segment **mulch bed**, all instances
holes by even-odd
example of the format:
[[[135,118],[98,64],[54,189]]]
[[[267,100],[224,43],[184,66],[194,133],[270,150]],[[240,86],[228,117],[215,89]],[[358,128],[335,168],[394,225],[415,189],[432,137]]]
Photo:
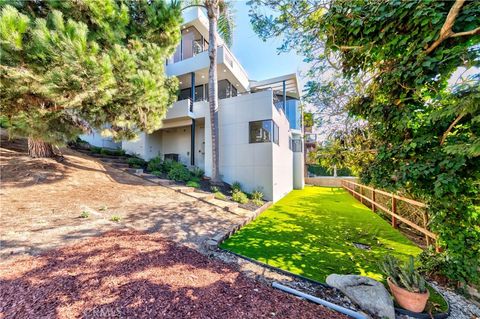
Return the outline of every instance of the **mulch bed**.
[[[301,300],[247,278],[229,265],[211,259],[191,249],[177,245],[156,234],[115,231],[102,236],[85,240],[77,244],[48,252],[36,257],[24,257],[0,263],[0,318],[273,318],[348,318],[342,315],[312,303]]]

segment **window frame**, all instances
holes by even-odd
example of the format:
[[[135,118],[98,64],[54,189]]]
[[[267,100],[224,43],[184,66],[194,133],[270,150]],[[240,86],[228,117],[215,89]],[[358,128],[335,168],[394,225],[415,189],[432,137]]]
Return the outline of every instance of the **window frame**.
[[[279,145],[279,138],[280,132],[279,127],[273,119],[265,119],[263,120],[249,121],[249,130],[248,128],[249,136],[249,144],[266,143],[273,143]],[[261,128],[265,129],[264,128],[264,124],[265,122],[269,122],[270,123],[270,127],[268,131],[268,140],[265,139],[260,141],[256,139],[256,134],[252,134],[252,125],[256,123],[261,123]]]

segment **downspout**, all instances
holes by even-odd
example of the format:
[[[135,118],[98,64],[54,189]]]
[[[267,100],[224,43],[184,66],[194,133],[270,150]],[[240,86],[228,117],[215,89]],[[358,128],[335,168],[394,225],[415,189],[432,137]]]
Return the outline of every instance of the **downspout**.
[[[280,284],[276,282],[273,282],[272,287],[279,289],[302,298],[324,306],[331,309],[356,319],[367,319],[367,317],[360,313],[346,308],[332,303],[322,299],[313,296],[299,291],[286,286]]]
[[[191,131],[191,166],[195,165],[195,129],[196,125],[195,120],[196,119],[192,118]],[[195,100],[195,72],[191,72],[191,87],[190,108],[190,112],[193,112],[193,107]]]

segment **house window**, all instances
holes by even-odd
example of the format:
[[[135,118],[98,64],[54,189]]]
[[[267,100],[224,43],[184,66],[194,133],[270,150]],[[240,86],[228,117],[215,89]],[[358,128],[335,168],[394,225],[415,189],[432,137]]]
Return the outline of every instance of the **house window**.
[[[277,124],[276,126],[276,123],[272,121],[273,123],[273,142],[278,145],[279,145],[279,128]]]
[[[273,120],[265,120],[261,121],[255,121],[249,123],[249,143],[258,143],[273,142],[278,144],[279,136],[279,129]]]
[[[303,146],[302,140],[300,139],[296,139],[292,140],[292,148],[293,152],[302,152]]]

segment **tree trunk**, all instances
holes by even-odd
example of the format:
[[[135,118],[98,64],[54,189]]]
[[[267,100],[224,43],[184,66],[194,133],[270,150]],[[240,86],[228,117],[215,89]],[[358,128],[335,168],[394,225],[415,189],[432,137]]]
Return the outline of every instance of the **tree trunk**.
[[[30,157],[37,158],[41,158],[54,157],[55,155],[52,145],[41,140],[32,138],[28,138],[28,152],[30,156]]]
[[[204,2],[207,8],[207,13],[209,21],[209,46],[208,50],[210,63],[209,68],[209,99],[210,121],[211,127],[212,149],[212,170],[211,181],[214,183],[220,183],[219,172],[218,162],[219,158],[218,147],[218,86],[217,78],[218,80],[217,69],[217,38],[216,34],[217,26],[217,21],[219,13],[218,0],[209,0]]]
[[[334,177],[337,177],[337,166],[335,165],[333,166],[334,172]]]

